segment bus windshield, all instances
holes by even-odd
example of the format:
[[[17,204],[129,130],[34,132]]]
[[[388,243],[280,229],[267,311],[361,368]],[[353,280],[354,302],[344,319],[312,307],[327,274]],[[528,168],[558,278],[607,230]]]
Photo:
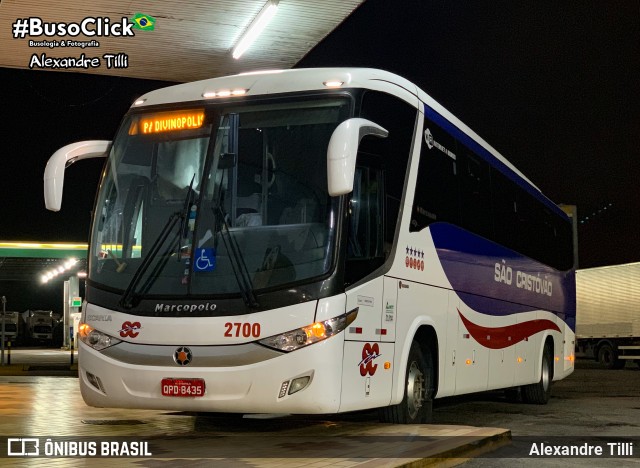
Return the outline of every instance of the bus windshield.
[[[188,108],[132,114],[127,117],[114,142],[98,194],[91,240],[89,280],[95,285],[122,292],[129,300],[150,297],[213,297],[223,295],[251,296],[253,292],[311,280],[327,274],[332,267],[338,202],[327,193],[326,153],[330,137],[335,127],[349,116],[349,99],[331,98]]]

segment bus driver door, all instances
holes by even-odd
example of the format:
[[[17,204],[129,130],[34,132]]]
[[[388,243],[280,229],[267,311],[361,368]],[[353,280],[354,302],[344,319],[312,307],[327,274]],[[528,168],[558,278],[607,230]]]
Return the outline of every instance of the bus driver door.
[[[383,275],[373,274],[385,261],[384,230],[384,172],[380,167],[375,156],[360,153],[354,179],[354,186],[349,203],[349,217],[345,279],[347,286],[347,310],[359,309],[356,321],[345,332],[345,350],[343,370],[343,382],[340,411],[356,410],[367,407],[388,405],[390,399],[392,372],[385,368],[385,362],[393,362],[395,322],[384,322],[385,301],[389,292],[384,287],[389,286],[397,296],[396,282],[386,286]]]

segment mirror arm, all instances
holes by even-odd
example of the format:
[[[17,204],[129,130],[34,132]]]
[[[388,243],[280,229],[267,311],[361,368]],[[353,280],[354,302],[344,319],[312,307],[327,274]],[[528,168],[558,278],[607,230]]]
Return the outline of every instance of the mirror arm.
[[[351,118],[338,125],[331,136],[327,152],[327,167],[328,191],[330,196],[336,196],[350,193],[353,189],[353,182],[358,149],[361,139],[368,135],[384,138],[388,136],[388,131],[374,122],[361,118]]]
[[[78,160],[99,157],[106,157],[112,141],[100,140],[93,140],[74,143],[65,146],[56,151],[50,158],[46,166],[44,174],[44,192],[46,208],[52,211],[59,211],[61,206],[64,180],[64,172],[66,168]]]

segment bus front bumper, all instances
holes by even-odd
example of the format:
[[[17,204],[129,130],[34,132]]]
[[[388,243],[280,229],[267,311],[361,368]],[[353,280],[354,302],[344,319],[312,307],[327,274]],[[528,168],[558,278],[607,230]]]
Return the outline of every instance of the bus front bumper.
[[[82,343],[79,348],[79,375],[81,391],[84,400],[89,406],[104,407],[238,413],[285,413],[312,414],[335,413],[339,410],[340,399],[344,340],[342,333],[318,343],[262,361],[241,365],[214,367],[198,367],[174,365],[146,365],[139,363],[132,364],[113,358]],[[162,394],[162,379],[204,379],[204,396],[166,396]],[[296,378],[299,386],[304,385],[299,391],[289,394]],[[197,358],[198,347],[194,347],[194,362]]]

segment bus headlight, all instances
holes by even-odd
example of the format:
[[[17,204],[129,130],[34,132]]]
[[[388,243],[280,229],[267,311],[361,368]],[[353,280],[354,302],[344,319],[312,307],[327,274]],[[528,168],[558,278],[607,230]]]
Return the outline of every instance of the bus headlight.
[[[263,339],[258,342],[264,346],[286,352],[290,352],[317,342],[324,340],[341,332],[354,321],[357,316],[358,308],[339,316],[320,322],[316,322],[307,326]]]
[[[86,344],[94,349],[99,351],[122,342],[120,340],[97,330],[85,323],[80,323],[78,331],[79,339]]]

